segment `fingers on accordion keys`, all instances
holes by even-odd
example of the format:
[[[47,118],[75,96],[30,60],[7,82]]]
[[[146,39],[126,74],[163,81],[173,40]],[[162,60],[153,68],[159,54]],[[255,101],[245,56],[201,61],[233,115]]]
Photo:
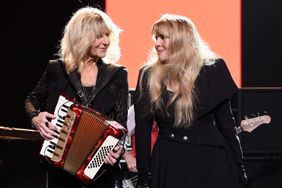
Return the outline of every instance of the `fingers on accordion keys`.
[[[57,133],[59,136],[60,133],[55,127],[54,132]]]
[[[113,152],[115,152],[119,151],[120,147],[119,145],[116,145],[113,150]]]
[[[115,147],[113,151],[116,153],[117,153],[118,151],[119,155],[123,155],[125,152],[125,148],[121,145],[119,145]]]
[[[59,138],[60,133],[56,128],[56,127],[49,122],[45,122],[46,127],[48,127],[50,131],[50,134],[55,138]]]

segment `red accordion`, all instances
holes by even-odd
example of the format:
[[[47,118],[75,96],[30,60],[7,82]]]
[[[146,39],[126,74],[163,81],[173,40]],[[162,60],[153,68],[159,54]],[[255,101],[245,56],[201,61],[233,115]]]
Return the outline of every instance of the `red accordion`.
[[[60,133],[60,136],[51,140],[45,140],[41,149],[40,154],[48,158],[52,165],[62,169],[74,175],[84,183],[89,183],[94,181],[105,169],[102,167],[104,163],[104,159],[107,155],[121,140],[121,139],[127,132],[125,128],[117,122],[112,120],[100,113],[66,98],[67,97],[61,95],[58,100],[54,113],[58,117],[50,122],[57,127]]]

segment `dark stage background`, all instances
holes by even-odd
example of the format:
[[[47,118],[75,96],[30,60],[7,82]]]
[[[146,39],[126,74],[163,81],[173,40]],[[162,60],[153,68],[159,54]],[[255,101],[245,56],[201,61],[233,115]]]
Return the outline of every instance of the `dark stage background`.
[[[272,122],[268,126],[263,125],[251,133],[241,133],[241,139],[246,159],[246,165],[249,176],[249,184],[245,187],[252,188],[263,188],[267,187],[276,188],[282,187],[282,115],[282,64],[281,60],[282,28],[282,0],[242,0],[242,87],[239,93],[232,97],[233,110],[238,122],[246,115],[267,111],[272,118]],[[100,6],[103,10],[106,6],[103,0],[96,1],[76,0],[55,0],[41,1],[29,0],[25,1],[16,0],[5,2],[1,7],[0,15],[1,25],[1,57],[2,65],[0,77],[1,82],[0,119],[0,126],[23,128],[31,128],[24,111],[24,100],[26,96],[33,88],[40,77],[48,61],[57,50],[64,26],[74,11],[86,4]],[[37,139],[33,140],[3,140],[0,136],[0,187],[21,187],[35,188],[46,187],[47,175],[37,164],[38,153],[41,141]],[[11,177],[19,181],[11,181]]]
[[[238,118],[242,119],[244,115],[250,115],[259,112],[267,111],[272,119],[271,123],[267,125],[262,125],[251,133],[244,132],[241,136],[242,145],[245,157],[245,163],[249,178],[249,182],[246,188],[278,188],[282,187],[282,120],[282,64],[280,56],[281,52],[282,34],[282,1],[278,0],[242,0],[242,88],[238,96],[238,106],[239,114]]]
[[[24,100],[26,96],[33,88],[41,76],[48,61],[58,51],[57,47],[61,38],[64,26],[72,15],[73,12],[84,5],[93,5],[104,10],[105,6],[104,1],[100,0],[91,1],[89,0],[53,0],[43,1],[29,0],[25,1],[17,0],[6,2],[8,4],[2,7],[0,13],[0,18],[2,26],[1,33],[1,51],[2,65],[0,77],[1,83],[1,94],[0,125],[29,128],[30,126],[27,121],[24,109]]]
[[[282,70],[281,54],[282,32],[282,14],[281,10],[282,6],[282,1],[278,0],[242,0],[242,71],[242,87],[282,87],[282,78],[281,74]]]

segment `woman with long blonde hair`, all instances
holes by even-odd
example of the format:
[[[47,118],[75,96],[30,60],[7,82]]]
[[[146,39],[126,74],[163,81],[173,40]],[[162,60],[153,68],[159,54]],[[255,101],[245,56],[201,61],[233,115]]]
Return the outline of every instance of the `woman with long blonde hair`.
[[[95,7],[83,7],[76,11],[66,25],[60,45],[59,58],[54,58],[50,60],[41,78],[36,86],[28,95],[25,101],[25,109],[33,125],[45,140],[50,140],[59,137],[58,126],[54,125],[53,121],[56,117],[53,113],[59,97],[61,95],[68,97],[83,105],[93,109],[113,120],[118,122],[125,127],[127,120],[128,82],[127,69],[116,62],[120,59],[119,34],[121,30],[111,19],[106,13],[96,8]],[[53,188],[69,188],[96,187],[111,188],[115,186],[115,179],[119,172],[118,161],[122,154],[123,148],[119,145],[110,151],[106,158],[99,154],[100,159],[90,166],[94,169],[95,165],[99,164],[99,160],[104,161],[100,175],[94,177],[93,182],[88,185],[83,183],[71,173],[47,165],[48,181],[48,187]],[[93,137],[100,134],[92,133]],[[103,154],[107,150],[102,150]],[[60,120],[63,121],[65,117]]]
[[[152,25],[152,34],[154,41],[154,46],[147,63],[140,70],[134,103],[136,127],[136,150],[138,174],[138,187],[167,188],[184,187],[201,188],[213,187],[220,188],[235,188],[241,187],[246,178],[243,164],[241,147],[235,131],[236,124],[230,106],[230,96],[238,90],[223,59],[216,55],[201,38],[193,22],[187,17],[171,14],[165,14]],[[156,121],[159,128],[159,134],[151,156],[150,147],[152,121]]]

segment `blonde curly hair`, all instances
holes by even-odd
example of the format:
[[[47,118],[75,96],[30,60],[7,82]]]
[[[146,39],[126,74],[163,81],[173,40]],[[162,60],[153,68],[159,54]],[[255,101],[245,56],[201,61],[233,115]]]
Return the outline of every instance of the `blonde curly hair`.
[[[108,48],[106,56],[102,59],[107,63],[111,64],[117,62],[121,56],[120,52],[119,41],[119,35],[122,30],[117,26],[107,14],[100,10],[96,8],[90,7],[83,7],[75,12],[65,27],[62,39],[60,45],[60,55],[62,59],[66,66],[67,72],[69,73],[75,69],[82,70],[83,65],[83,61],[87,55],[89,49],[92,45],[95,40],[105,34],[109,35],[110,40],[110,44]]]

